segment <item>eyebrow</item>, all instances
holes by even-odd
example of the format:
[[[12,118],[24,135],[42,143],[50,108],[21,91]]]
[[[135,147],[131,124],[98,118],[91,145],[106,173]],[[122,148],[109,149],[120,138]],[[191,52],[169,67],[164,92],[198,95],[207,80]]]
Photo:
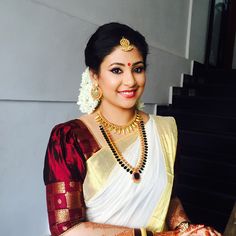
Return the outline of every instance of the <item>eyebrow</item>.
[[[109,67],[115,65],[125,66],[125,64],[117,62],[115,62],[111,64],[110,63]],[[132,66],[134,66],[141,63],[144,65],[144,62],[143,61],[139,61],[132,64]]]

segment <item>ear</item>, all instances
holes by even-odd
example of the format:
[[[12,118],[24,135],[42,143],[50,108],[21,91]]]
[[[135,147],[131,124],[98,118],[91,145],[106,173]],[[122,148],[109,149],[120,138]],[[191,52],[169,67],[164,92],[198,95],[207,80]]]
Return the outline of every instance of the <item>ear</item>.
[[[90,69],[89,71],[90,75],[90,77],[93,83],[98,83],[98,76],[96,72],[94,70]]]

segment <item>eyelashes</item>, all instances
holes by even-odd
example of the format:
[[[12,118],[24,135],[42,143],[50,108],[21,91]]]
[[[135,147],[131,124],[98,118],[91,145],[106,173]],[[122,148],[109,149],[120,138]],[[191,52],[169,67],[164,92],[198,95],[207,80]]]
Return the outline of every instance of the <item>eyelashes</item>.
[[[145,67],[143,66],[137,66],[139,67],[134,67],[132,70],[132,72],[137,73],[139,74],[144,72],[145,71]],[[119,74],[123,73],[123,70],[121,68],[117,67],[113,68],[110,70],[113,74]]]
[[[138,66],[140,67],[136,67],[132,70],[137,73],[142,73],[144,70],[145,72],[145,70],[144,66]]]
[[[114,74],[121,74],[122,72],[123,71],[119,68],[112,68],[110,71]]]

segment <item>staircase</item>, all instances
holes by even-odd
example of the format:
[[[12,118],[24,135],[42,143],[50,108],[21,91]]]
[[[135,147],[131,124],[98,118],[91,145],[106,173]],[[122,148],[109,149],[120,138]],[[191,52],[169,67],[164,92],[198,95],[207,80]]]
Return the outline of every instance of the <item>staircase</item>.
[[[223,233],[236,199],[236,70],[227,71],[216,69],[206,69],[202,64],[194,63],[193,75],[184,75],[183,82],[183,87],[174,87],[173,92],[172,105],[166,106],[157,106],[157,115],[170,116],[175,117],[177,123],[179,135],[179,149],[177,157],[179,163],[177,191],[186,211],[193,223],[202,223],[212,226]]]

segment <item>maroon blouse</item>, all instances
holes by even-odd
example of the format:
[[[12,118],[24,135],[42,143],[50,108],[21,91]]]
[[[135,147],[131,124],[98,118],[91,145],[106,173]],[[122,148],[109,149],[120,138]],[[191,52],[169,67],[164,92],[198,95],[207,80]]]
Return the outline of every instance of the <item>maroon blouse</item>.
[[[53,128],[46,151],[44,167],[44,180],[46,187],[46,193],[49,224],[52,236],[56,236],[61,234],[78,223],[86,220],[85,209],[82,187],[83,182],[86,175],[86,160],[101,148],[99,146],[90,132],[83,122],[80,120],[76,119],[58,125]]]

